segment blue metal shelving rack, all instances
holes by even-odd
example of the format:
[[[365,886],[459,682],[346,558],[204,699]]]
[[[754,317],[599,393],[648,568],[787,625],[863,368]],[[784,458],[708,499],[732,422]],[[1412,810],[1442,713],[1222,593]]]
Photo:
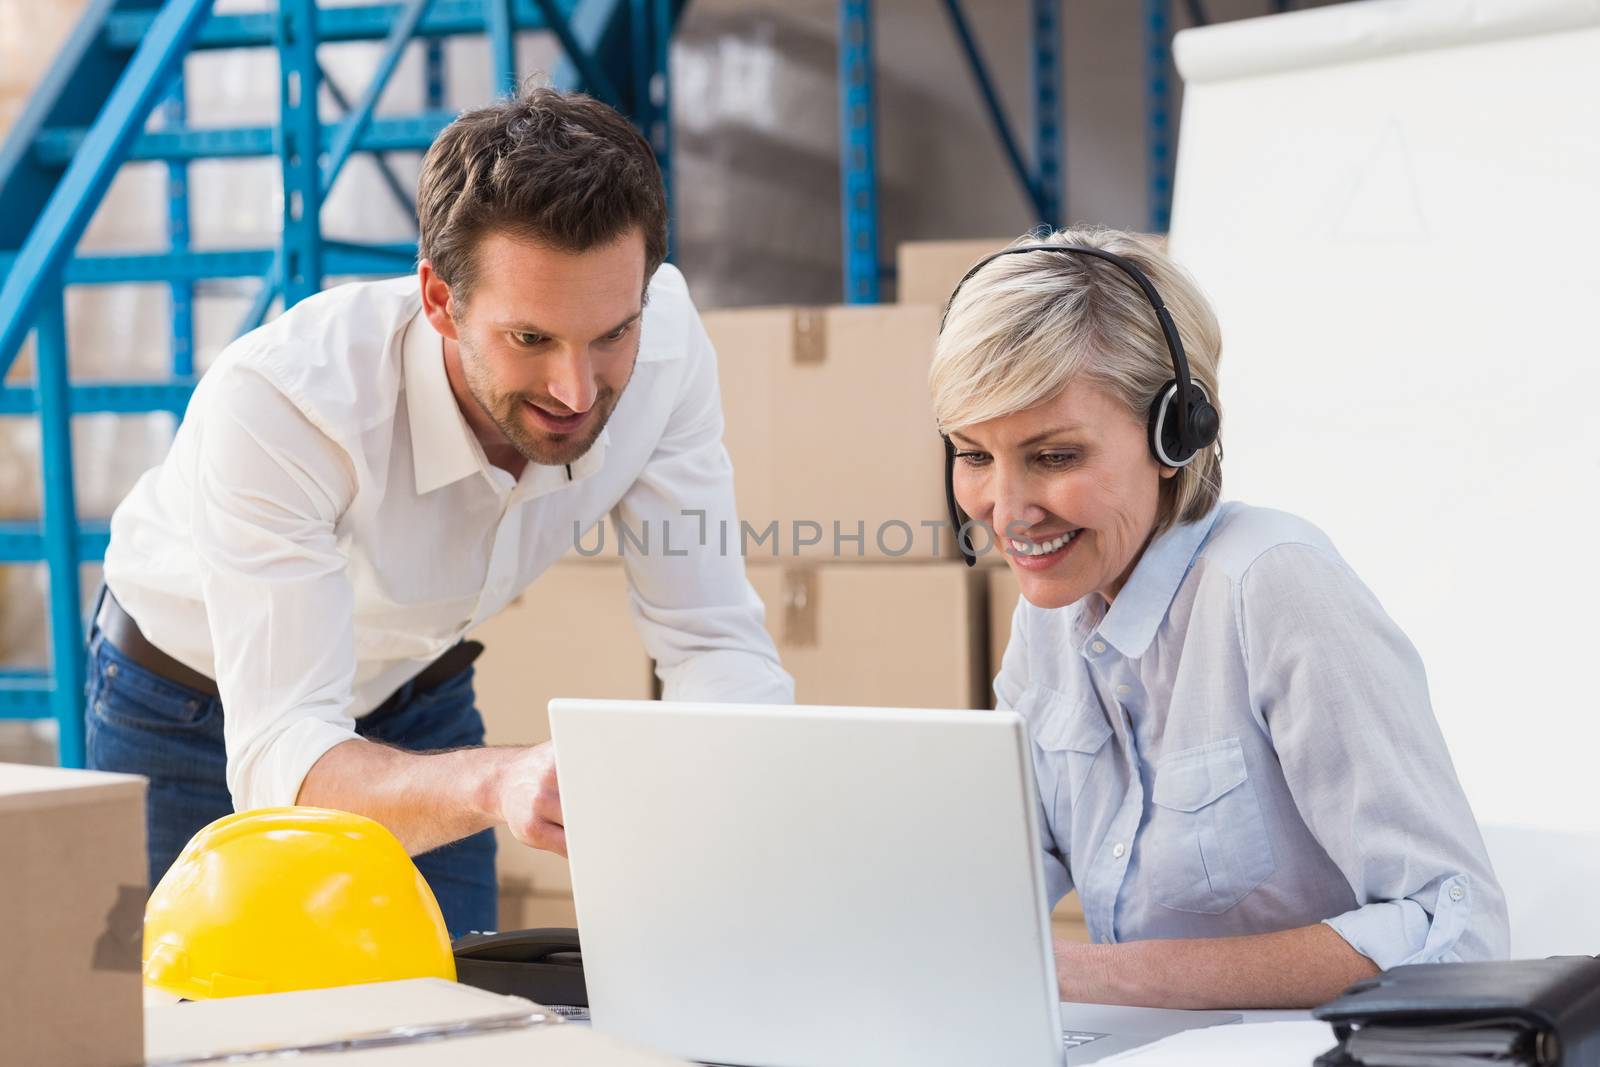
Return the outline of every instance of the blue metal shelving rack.
[[[872,0],[839,0],[839,76],[841,186],[844,247],[844,302],[875,303],[879,300],[878,216],[875,144],[876,125],[873,51]],[[1026,159],[1000,101],[961,0],[941,0],[1006,157],[1039,224],[1059,226],[1064,201],[1061,128],[1063,89],[1060,49],[1060,0],[1028,0],[1030,11],[1032,162]]]
[[[1065,217],[1061,0],[1029,0],[1032,143],[1031,161],[1025,157],[1003,107],[960,0],[941,0],[1004,153],[1039,226],[1060,227]],[[839,0],[839,92],[841,111],[841,183],[844,235],[844,302],[876,303],[879,291],[872,27],[872,0]],[[1170,225],[1175,150],[1171,95],[1172,0],[1144,0],[1138,9],[1142,23],[1148,229],[1163,233]],[[1189,21],[1203,26],[1207,20],[1202,0],[1187,0]],[[1292,0],[1267,0],[1269,13],[1289,12]]]
[[[1143,38],[1146,103],[1147,202],[1149,206],[1149,229],[1153,232],[1166,232],[1170,227],[1173,185],[1174,141],[1171,117],[1171,42],[1172,32],[1168,0],[1145,0]]]
[[[195,382],[193,312],[196,287],[214,279],[259,279],[259,294],[240,331],[257,326],[276,299],[289,306],[318,290],[327,275],[391,275],[412,270],[416,243],[356,244],[325,239],[319,217],[321,202],[354,152],[375,153],[390,194],[412,211],[411,195],[387,168],[382,153],[424,151],[452,116],[444,110],[445,68],[442,39],[480,34],[489,40],[495,84],[503,91],[516,86],[515,34],[527,31],[552,31],[566,56],[552,79],[562,87],[584,89],[624,110],[651,139],[665,174],[670,175],[668,47],[687,0],[412,0],[320,9],[314,0],[279,0],[262,12],[212,15],[212,0],[92,0],[0,151],[0,415],[37,416],[42,433],[43,522],[0,524],[0,563],[44,562],[48,566],[51,669],[0,671],[0,718],[55,718],[62,765],[81,766],[85,756],[82,700],[84,672],[79,564],[102,559],[110,535],[104,520],[80,520],[74,499],[70,419],[85,413],[183,412]],[[171,377],[163,382],[69,382],[63,290],[67,285],[163,283],[169,286],[172,317]],[[284,180],[282,236],[276,247],[196,251],[190,247],[187,164],[195,159],[276,157]],[[186,126],[182,60],[193,49],[274,48],[280,59],[280,122],[275,126],[193,130]],[[78,254],[75,247],[121,165],[133,161],[164,161],[168,168],[168,249],[138,255]],[[353,101],[322,71],[316,55],[320,43],[380,40],[385,44],[371,81]],[[378,99],[412,41],[423,41],[426,109],[415,116],[373,117]],[[29,332],[35,337],[35,373],[31,384],[3,384]],[[316,108],[322,88],[346,114],[334,125],[323,124]],[[162,125],[147,128],[158,107]]]

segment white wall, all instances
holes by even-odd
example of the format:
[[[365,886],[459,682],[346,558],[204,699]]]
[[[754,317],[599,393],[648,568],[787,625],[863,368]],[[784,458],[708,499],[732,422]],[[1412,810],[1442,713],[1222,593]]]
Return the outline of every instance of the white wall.
[[[1323,526],[1418,646],[1428,667],[1435,709],[1481,821],[1600,833],[1593,766],[1600,743],[1600,697],[1594,678],[1600,563],[1593,544],[1600,513],[1600,414],[1594,401],[1600,350],[1590,311],[1600,281],[1599,127],[1593,109],[1600,92],[1600,9],[1587,0],[1378,0],[1180,37],[1178,59],[1188,81],[1171,247],[1212,296],[1222,320],[1228,495],[1299,512]]]

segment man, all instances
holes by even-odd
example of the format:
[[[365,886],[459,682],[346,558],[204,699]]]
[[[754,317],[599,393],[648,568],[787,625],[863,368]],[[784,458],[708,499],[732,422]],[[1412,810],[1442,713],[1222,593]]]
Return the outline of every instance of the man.
[[[153,885],[195,831],[231,810],[301,803],[368,814],[398,834],[433,887],[452,933],[496,927],[493,826],[502,822],[526,845],[565,852],[552,747],[485,748],[468,667],[479,648],[462,637],[507,603],[610,511],[635,530],[675,521],[672,551],[626,556],[635,623],[672,699],[793,700],[741,562],[691,535],[735,515],[713,352],[678,271],[665,265],[666,213],[661,177],[647,145],[621,115],[587,97],[539,89],[460,116],[426,154],[419,185],[420,259],[416,277],[343,286],[315,296],[229,347],[199,385],[167,460],[143,478],[113,517],[104,596],[90,640],[88,741],[91,766],[149,776],[149,859]]]

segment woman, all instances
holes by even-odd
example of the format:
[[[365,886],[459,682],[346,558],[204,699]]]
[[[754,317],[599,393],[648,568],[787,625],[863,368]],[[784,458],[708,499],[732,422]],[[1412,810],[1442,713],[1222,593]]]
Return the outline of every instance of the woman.
[[[1331,999],[1353,981],[1401,963],[1504,958],[1508,940],[1504,902],[1430,706],[1423,666],[1414,648],[1320,531],[1290,514],[1220,502],[1221,448],[1216,442],[1218,322],[1193,281],[1153,246],[1120,231],[1075,231],[1043,239],[1065,250],[1001,254],[975,271],[953,295],[930,375],[936,418],[953,449],[952,497],[973,520],[995,530],[1022,590],[996,686],[999,703],[1028,719],[1041,802],[1044,863],[1052,902],[1076,887],[1095,944],[1056,943],[1063,999],[1181,1007],[1305,1007]],[[1169,348],[1154,306],[1163,298],[1182,345]],[[1189,375],[1198,391],[1180,414],[1181,380]]]

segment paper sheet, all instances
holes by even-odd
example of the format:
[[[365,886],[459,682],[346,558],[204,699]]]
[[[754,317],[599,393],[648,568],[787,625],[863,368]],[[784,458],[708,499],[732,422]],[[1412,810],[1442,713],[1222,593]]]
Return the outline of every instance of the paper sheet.
[[[315,1045],[404,1026],[417,1027],[530,1013],[541,1010],[525,999],[500,995],[438,979],[418,979],[291,993],[231,998],[183,1004],[147,1006],[145,1013],[145,1046],[147,1062],[156,1063],[199,1058],[229,1051]]]
[[[1109,1057],[1099,1062],[1136,1064],[1142,1067],[1302,1067],[1337,1044],[1330,1025],[1315,1021],[1293,1021],[1217,1027],[1184,1032],[1132,1051]]]

